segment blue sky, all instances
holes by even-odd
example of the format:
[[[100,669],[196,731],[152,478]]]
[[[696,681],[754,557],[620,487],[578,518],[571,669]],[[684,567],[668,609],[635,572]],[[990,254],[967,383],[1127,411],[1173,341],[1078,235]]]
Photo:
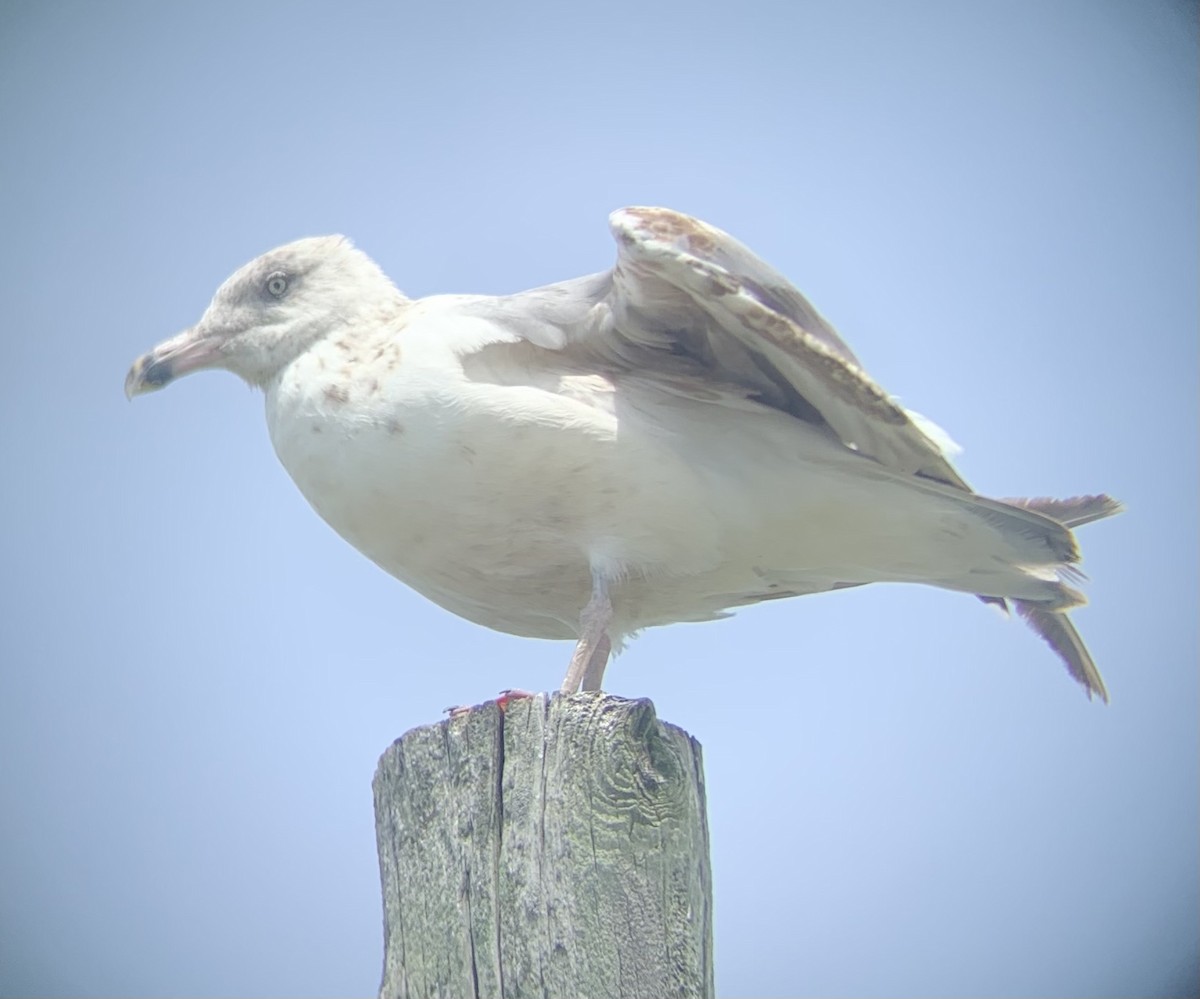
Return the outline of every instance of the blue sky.
[[[647,632],[608,671],[609,690],[646,698],[704,743],[713,849],[717,985],[722,995],[1172,995],[1196,986],[1200,929],[1197,866],[1197,34],[1195,6],[1152,0],[883,3],[510,5],[9,3],[0,7],[0,203],[6,390],[0,397],[0,580],[0,994],[369,995],[379,984],[381,929],[370,785],[377,755],[400,733],[509,686],[549,690],[562,678],[570,647],[495,634],[448,615],[383,574],[319,522],[273,458],[258,397],[228,375],[202,374],[129,406],[120,389],[134,355],[195,321],[226,274],[261,251],[304,234],[348,233],[410,294],[512,291],[610,266],[606,213],[623,204],[667,204],[730,230],[797,283],[892,393],[941,424],[966,448],[959,465],[978,491],[1003,497],[1111,491],[1130,511],[1081,531],[1091,604],[1076,617],[1113,694],[1110,707],[1090,703],[1034,635],[961,594],[884,585],[770,604],[720,622]]]

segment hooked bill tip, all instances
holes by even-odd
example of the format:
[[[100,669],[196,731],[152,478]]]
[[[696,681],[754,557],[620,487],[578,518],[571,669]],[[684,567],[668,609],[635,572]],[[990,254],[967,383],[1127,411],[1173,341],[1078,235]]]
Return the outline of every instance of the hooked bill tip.
[[[173,372],[170,362],[166,360],[153,360],[151,355],[144,355],[135,361],[127,375],[124,387],[127,399],[131,399],[136,395],[161,388],[173,379]]]

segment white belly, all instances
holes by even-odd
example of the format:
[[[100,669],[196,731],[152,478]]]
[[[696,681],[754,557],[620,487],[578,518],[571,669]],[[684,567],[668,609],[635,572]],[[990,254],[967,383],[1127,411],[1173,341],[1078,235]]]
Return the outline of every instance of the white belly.
[[[267,393],[268,425],[278,456],[312,506],[338,533],[379,566],[451,612],[492,628],[531,637],[575,638],[579,613],[589,597],[592,568],[599,565],[613,581],[614,639],[648,625],[716,617],[726,608],[774,596],[821,591],[840,584],[889,579],[951,584],[1001,555],[996,532],[954,502],[938,500],[887,476],[807,424],[739,400],[705,401],[680,397],[630,378],[588,400],[525,385],[502,385],[405,370],[385,383],[323,380],[317,354],[297,361]]]
[[[382,568],[452,612],[496,629],[539,638],[573,638],[580,610],[589,596],[593,563],[619,566],[639,577],[703,574],[721,561],[713,515],[695,503],[696,477],[680,460],[646,440],[619,432],[613,415],[536,389],[462,383],[450,389],[391,385],[408,397],[347,398],[287,380],[267,396],[268,421],[275,452],[306,498],[329,526]]]

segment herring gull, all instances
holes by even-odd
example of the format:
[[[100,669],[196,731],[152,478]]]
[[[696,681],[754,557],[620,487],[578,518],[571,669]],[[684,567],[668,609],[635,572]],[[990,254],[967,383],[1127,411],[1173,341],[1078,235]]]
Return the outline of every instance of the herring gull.
[[[745,604],[883,581],[921,583],[964,592],[1019,614],[1051,646],[1086,692],[1108,699],[1099,672],[1066,612],[1082,604],[1073,527],[1117,513],[1121,505],[1103,494],[1065,499],[989,499],[974,493],[951,465],[949,441],[934,425],[903,408],[868,376],[848,346],[792,285],[728,234],[667,208],[620,209],[610,217],[618,258],[609,271],[506,296],[440,295],[413,300],[401,294],[373,261],[342,236],[306,238],[274,249],[241,268],[222,285],[198,323],[137,359],[125,380],[128,396],[157,389],[194,370],[223,367],[264,391],[269,435],[281,462],[312,507],[341,536],[379,566],[444,608],[477,623],[516,635],[576,641],[562,691],[598,690],[611,650],[648,626],[718,618]]]

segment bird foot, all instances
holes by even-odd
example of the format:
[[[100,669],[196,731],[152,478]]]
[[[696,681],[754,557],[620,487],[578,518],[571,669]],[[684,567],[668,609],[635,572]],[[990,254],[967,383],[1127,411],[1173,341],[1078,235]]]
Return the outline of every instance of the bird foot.
[[[494,702],[503,714],[511,701],[534,697],[535,693],[516,688],[501,690],[499,697],[495,698]],[[444,712],[451,718],[462,716],[483,705],[467,706],[458,705],[445,708]],[[483,704],[494,703],[489,700]]]

